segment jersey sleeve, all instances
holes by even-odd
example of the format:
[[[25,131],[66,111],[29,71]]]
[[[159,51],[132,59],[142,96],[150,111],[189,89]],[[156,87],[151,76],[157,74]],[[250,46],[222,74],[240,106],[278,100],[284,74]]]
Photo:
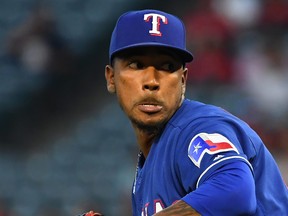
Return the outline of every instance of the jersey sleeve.
[[[193,128],[187,127],[180,136],[181,138],[178,143],[177,151],[176,155],[177,165],[184,188],[188,191],[193,190],[193,187],[197,188],[208,176],[220,167],[228,163],[232,163],[235,161],[242,161],[247,164],[253,174],[253,169],[250,160],[257,154],[253,144],[247,135],[245,135],[245,131],[239,131],[242,129],[236,127],[238,126],[227,122],[225,120],[216,118],[218,119],[209,119],[209,124],[196,128],[194,123]]]
[[[251,171],[249,167],[245,162],[239,160],[232,163],[228,163],[219,168],[209,175],[197,189],[191,192],[181,199],[184,201],[197,211],[202,215],[250,215],[255,213],[256,209],[256,203],[255,186],[253,176]]]
[[[178,160],[177,169],[179,171],[181,182],[187,195],[182,199],[195,209],[202,215],[241,215],[242,213],[248,215],[256,209],[256,201],[254,177],[253,169],[248,159],[255,153],[253,145],[250,142],[249,137],[245,135],[245,131],[240,132],[240,128],[218,119],[209,119],[209,123],[202,127],[195,128],[195,123],[193,129],[186,128],[185,132],[182,135],[183,141],[177,156]],[[249,152],[249,156],[247,156],[246,152]],[[249,149],[245,147],[250,145]]]

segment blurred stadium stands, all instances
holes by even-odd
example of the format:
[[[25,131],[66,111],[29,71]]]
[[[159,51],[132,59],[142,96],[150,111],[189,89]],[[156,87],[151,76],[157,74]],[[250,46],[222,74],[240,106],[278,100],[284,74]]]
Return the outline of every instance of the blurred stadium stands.
[[[104,73],[104,68],[108,60],[108,50],[111,31],[118,16],[125,11],[134,9],[149,8],[161,9],[175,14],[182,18],[187,26],[188,38],[188,45],[195,56],[194,64],[188,65],[190,70],[187,97],[219,105],[247,121],[262,137],[267,146],[275,156],[281,168],[284,178],[288,183],[288,86],[288,8],[287,0],[268,0],[260,1],[232,0],[174,1],[170,0],[165,3],[158,1],[112,0],[41,0],[2,0],[0,6],[0,216],[19,215],[23,216],[40,215],[76,215],[90,209],[102,211],[106,215],[130,215],[130,191],[136,164],[137,146],[130,124],[118,106],[115,98],[106,92]]]

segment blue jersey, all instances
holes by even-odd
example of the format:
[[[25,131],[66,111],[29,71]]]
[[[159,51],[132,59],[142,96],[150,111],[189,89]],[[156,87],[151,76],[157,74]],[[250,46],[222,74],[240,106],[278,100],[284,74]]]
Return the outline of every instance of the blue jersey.
[[[237,215],[241,213],[241,209],[249,209],[242,214],[259,215],[277,215],[281,216],[288,215],[288,191],[277,166],[273,158],[256,133],[244,122],[222,109],[217,107],[186,99],[178,110],[166,125],[161,135],[154,141],[146,160],[140,152],[138,159],[138,164],[132,191],[133,216],[150,216],[180,200],[184,201],[195,209],[202,215]],[[231,191],[240,195],[233,196]],[[247,185],[241,185],[242,182],[248,182]],[[240,205],[245,202],[245,206]]]

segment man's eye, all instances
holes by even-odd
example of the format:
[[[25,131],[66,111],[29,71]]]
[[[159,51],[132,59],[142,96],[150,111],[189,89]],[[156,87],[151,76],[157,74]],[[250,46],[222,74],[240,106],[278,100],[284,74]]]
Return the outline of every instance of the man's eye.
[[[176,70],[175,65],[171,63],[166,63],[162,65],[161,68],[163,70],[173,72]]]
[[[129,65],[130,68],[135,69],[142,69],[144,67],[143,64],[139,63],[141,62],[133,61],[135,62],[130,62]]]

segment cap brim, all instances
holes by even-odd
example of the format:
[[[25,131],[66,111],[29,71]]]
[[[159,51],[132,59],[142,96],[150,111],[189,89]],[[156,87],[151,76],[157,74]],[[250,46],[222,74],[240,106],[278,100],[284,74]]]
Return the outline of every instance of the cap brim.
[[[111,62],[112,60],[115,56],[116,54],[129,49],[141,47],[161,47],[165,48],[170,49],[182,59],[184,63],[190,62],[192,61],[194,57],[193,57],[192,53],[187,50],[180,49],[177,47],[172,46],[164,44],[152,42],[147,43],[148,42],[142,43],[135,44],[128,46],[123,47],[120,49],[116,50],[111,54],[110,58]]]

